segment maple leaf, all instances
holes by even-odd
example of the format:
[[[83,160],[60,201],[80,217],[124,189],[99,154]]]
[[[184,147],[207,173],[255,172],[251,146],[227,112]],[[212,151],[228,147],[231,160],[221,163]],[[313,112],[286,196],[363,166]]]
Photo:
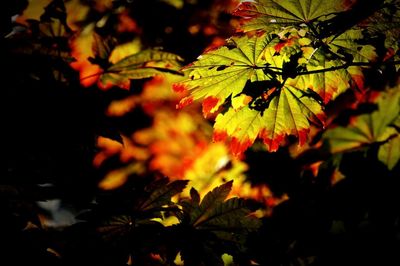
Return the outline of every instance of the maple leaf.
[[[203,106],[204,114],[214,113],[224,102],[226,98],[240,94],[245,86],[248,80],[254,81],[263,80],[267,77],[263,71],[268,63],[263,55],[263,51],[268,45],[272,45],[276,43],[277,39],[267,35],[250,38],[246,36],[230,39],[230,43],[231,47],[224,46],[214,51],[209,52],[200,56],[197,61],[185,68],[184,71],[190,71],[189,75],[190,79],[173,85],[176,91],[188,89],[192,91],[191,95],[181,100],[180,108],[195,100],[204,99]]]
[[[284,1],[268,0],[256,0],[258,1],[246,2],[248,1],[242,2],[234,12],[234,15],[240,16],[244,18],[242,29],[244,31],[261,30],[271,32],[277,29],[288,26],[298,26],[305,23],[310,24],[317,20],[322,21],[330,19],[338,12],[343,11],[345,7],[342,0],[322,1],[324,0],[288,0]]]
[[[200,203],[200,196],[194,188],[190,191],[191,200],[181,202],[183,207],[184,216],[188,223],[198,229],[208,229],[218,234],[218,231],[241,230],[250,231],[256,229],[260,225],[259,221],[249,216],[250,212],[245,205],[245,201],[236,197],[231,198],[225,201],[231,190],[233,181],[230,181],[215,188],[204,196]],[[233,239],[233,236],[226,236],[226,239]]]
[[[227,98],[231,101],[233,109],[229,109],[226,113],[217,115],[215,126],[214,140],[224,140],[228,135],[232,137],[231,148],[234,154],[239,154],[249,147],[257,137],[261,137],[270,151],[275,151],[287,135],[293,135],[300,138],[300,145],[305,144],[311,121],[318,125],[323,125],[324,117],[320,99],[316,93],[308,88],[305,79],[284,77],[283,72],[277,71],[287,67],[292,57],[285,54],[283,50],[278,55],[276,46],[279,39],[266,35],[261,36],[233,38],[233,48],[224,47],[206,54],[193,64],[188,67],[191,79],[178,83],[179,88],[183,86],[191,91],[191,95],[181,100],[181,104],[189,103],[188,99],[195,100],[204,98],[203,105],[203,111],[205,115],[217,111]],[[294,52],[289,50],[289,54]]]
[[[382,8],[377,11],[371,16],[366,19],[359,27],[362,29],[367,31],[369,35],[374,36],[384,36],[384,44],[387,51],[387,58],[393,57],[394,61],[400,60],[400,47],[399,43],[400,35],[400,1],[396,0],[386,0],[382,6]],[[397,71],[400,69],[400,65],[398,64],[395,66]]]
[[[174,54],[154,49],[147,49],[126,57],[107,68],[100,77],[99,81],[100,81],[99,85],[104,88],[108,88],[112,86],[120,86],[124,88],[129,88],[130,80],[133,79],[141,79],[155,76],[156,74],[169,73],[179,74],[179,61],[183,61],[180,57]]]
[[[378,152],[378,159],[386,165],[387,165],[388,169],[391,170],[397,165],[400,160],[400,134],[398,134],[398,135],[391,139],[390,139],[385,143],[380,146]]]
[[[189,180],[177,180],[169,183],[169,181],[166,177],[162,179],[158,180],[146,187],[145,191],[149,194],[147,198],[138,205],[138,208],[143,211],[156,210],[161,209],[166,206],[173,204],[171,198],[175,195],[183,191],[187,184]]]
[[[399,133],[393,125],[393,124],[399,116],[400,110],[400,94],[399,85],[397,87],[386,92],[382,92],[377,100],[377,105],[378,109],[368,114],[363,114],[355,118],[354,119],[351,124],[346,127],[338,127],[330,129],[325,133],[324,137],[328,144],[332,153],[342,152],[359,148],[375,143],[384,143],[399,135]],[[390,149],[391,145],[396,144],[396,139],[394,142],[383,147],[382,149]],[[392,159],[384,159],[383,151],[381,151],[381,159],[387,161]]]
[[[251,146],[257,137],[262,138],[269,151],[276,151],[286,135],[294,135],[299,137],[299,146],[306,142],[310,126],[310,121],[318,125],[322,125],[325,118],[320,103],[312,97],[309,97],[306,92],[296,86],[292,85],[285,85],[271,101],[268,108],[263,111],[259,111],[246,106],[239,109],[229,109],[226,113],[218,115],[214,126],[214,141],[224,140],[231,135],[231,151],[235,154],[239,154]]]
[[[212,190],[200,201],[200,195],[193,187],[190,192],[191,199],[181,201],[180,203],[183,208],[182,213],[179,218],[181,222],[174,230],[184,230],[187,234],[192,236],[192,243],[183,243],[180,247],[182,257],[185,262],[190,264],[191,259],[195,258],[197,253],[199,255],[198,260],[209,263],[212,261],[214,265],[220,265],[222,255],[230,245],[236,246],[237,250],[241,250],[249,232],[256,230],[261,224],[259,220],[249,215],[251,211],[247,208],[244,200],[239,198],[232,198],[225,200],[230,192],[232,185],[232,180]],[[200,256],[205,255],[205,257]]]
[[[171,182],[166,178],[162,178],[151,183],[144,187],[142,191],[138,191],[134,196],[133,199],[129,198],[125,200],[128,206],[121,206],[129,209],[122,215],[114,210],[102,210],[100,205],[97,210],[95,207],[94,213],[105,213],[106,217],[102,218],[103,220],[97,228],[106,238],[114,238],[128,233],[134,230],[139,230],[141,225],[154,225],[159,223],[154,220],[154,218],[162,218],[162,212],[173,208],[177,209],[175,204],[170,200],[173,196],[179,193],[184,189],[188,182],[187,180],[179,180]]]
[[[334,36],[324,39],[323,45],[315,47],[307,46],[302,46],[303,56],[299,61],[309,73],[303,76],[305,85],[320,95],[325,103],[327,103],[348,89],[353,88],[360,90],[364,87],[363,82],[364,78],[361,63],[368,63],[373,61],[377,57],[374,46],[358,43],[365,37],[360,30],[351,29],[337,36]]]

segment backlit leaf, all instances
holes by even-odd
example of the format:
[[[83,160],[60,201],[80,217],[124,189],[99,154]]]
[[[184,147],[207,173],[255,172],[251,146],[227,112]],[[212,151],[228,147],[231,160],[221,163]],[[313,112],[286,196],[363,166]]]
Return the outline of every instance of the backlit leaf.
[[[270,31],[279,28],[292,25],[299,25],[305,23],[311,23],[316,20],[323,21],[332,18],[336,12],[343,11],[344,7],[343,0],[334,0],[330,1],[316,0],[258,0],[254,1],[242,2],[234,13],[236,15],[243,17],[245,20],[242,29],[245,31],[257,30]]]
[[[217,116],[215,125],[214,140],[224,140],[227,136],[232,136],[231,149],[236,154],[241,153],[252,144],[257,137],[262,138],[270,151],[275,151],[287,135],[293,135],[300,138],[300,145],[305,143],[311,121],[318,125],[323,125],[324,117],[320,100],[317,94],[307,87],[304,78],[283,78],[279,71],[286,67],[291,56],[285,56],[283,49],[282,56],[276,52],[277,39],[265,35],[254,37],[242,37],[233,39],[233,48],[224,47],[206,54],[193,64],[188,67],[190,79],[180,83],[176,87],[182,86],[191,90],[191,95],[182,100],[181,104],[187,103],[189,99],[194,100],[203,99],[203,111],[206,115],[210,112],[216,112],[226,99],[231,100],[233,107],[226,112]],[[293,53],[289,49],[288,54]]]
[[[356,66],[351,64],[372,62],[376,57],[376,53],[373,46],[360,44],[359,42],[364,36],[360,30],[349,30],[336,37],[330,37],[326,39],[324,45],[316,47],[302,47],[304,54],[304,58],[300,59],[306,61],[301,61],[309,72],[317,72],[303,76],[305,84],[320,95],[326,104],[331,100],[336,98],[340,94],[350,88],[363,89],[363,82],[364,78],[361,66]],[[318,72],[318,70],[329,70],[327,71]]]
[[[186,67],[185,71],[190,71],[189,75],[190,79],[175,85],[175,90],[184,88],[192,91],[192,95],[181,100],[180,105],[183,106],[187,103],[190,103],[189,99],[193,100],[204,99],[203,106],[204,114],[213,113],[223,104],[226,98],[240,94],[245,86],[248,80],[256,81],[266,79],[266,75],[263,72],[262,68],[268,64],[263,53],[264,49],[269,45],[276,44],[277,40],[269,36],[264,36],[250,38],[245,36],[238,38],[232,38],[230,42],[233,48],[224,46],[214,51],[202,55],[199,60]]]
[[[107,69],[104,72],[100,77],[100,85],[104,88],[108,88],[112,86],[120,86],[128,89],[131,79],[141,79],[156,76],[154,75],[165,73],[178,73],[179,66],[178,62],[182,60],[180,57],[174,54],[157,50],[152,50],[148,49],[129,56],[124,58],[112,65]]]
[[[378,153],[378,159],[386,165],[389,169],[390,170],[394,168],[398,163],[400,159],[400,134],[397,135],[397,136],[391,139],[387,142],[380,146]]]
[[[395,128],[391,126],[398,118],[400,111],[400,91],[398,86],[394,89],[392,89],[387,92],[382,93],[377,101],[378,110],[375,111],[369,114],[364,114],[357,117],[353,120],[351,124],[346,127],[338,127],[328,130],[325,135],[326,140],[328,141],[331,152],[335,153],[358,148],[377,142],[384,142],[393,137],[399,134]]]
[[[276,151],[281,143],[287,135],[293,135],[299,137],[299,146],[306,142],[311,122],[319,125],[323,125],[324,117],[322,107],[319,102],[297,87],[293,80],[293,85],[285,85],[271,101],[268,108],[263,112],[252,109],[247,106],[241,108],[237,110],[233,109],[229,109],[226,113],[218,115],[215,122],[214,141],[223,140],[231,135],[231,149],[234,154],[239,154],[248,148],[255,140],[258,137],[262,138],[270,151]]]

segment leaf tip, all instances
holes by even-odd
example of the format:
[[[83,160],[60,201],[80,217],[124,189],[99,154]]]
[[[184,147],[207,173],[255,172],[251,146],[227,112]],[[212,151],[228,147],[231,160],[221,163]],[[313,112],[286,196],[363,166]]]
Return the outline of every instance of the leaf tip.
[[[239,156],[240,155],[245,151],[252,145],[254,141],[252,141],[248,138],[243,139],[245,140],[240,141],[238,138],[234,137],[233,137],[231,141],[230,146],[231,151],[235,156]]]
[[[181,109],[193,103],[194,100],[193,97],[187,97],[183,98],[176,106],[176,109]]]
[[[202,104],[202,111],[205,117],[207,117],[208,114],[215,112],[218,106],[219,100],[218,98],[212,96],[208,96],[210,97],[205,98]]]
[[[214,142],[225,141],[227,139],[228,135],[226,131],[222,131],[222,130],[220,131],[214,130],[213,136],[213,140]]]
[[[173,91],[177,92],[178,93],[184,93],[188,91],[187,85],[186,87],[184,84],[180,83],[174,83],[172,86]]]
[[[300,147],[302,146],[307,142],[308,138],[309,129],[305,128],[298,131],[298,146]]]
[[[276,152],[278,149],[280,145],[280,144],[284,139],[284,134],[281,134],[272,136],[272,138],[267,135],[269,134],[265,131],[264,131],[260,133],[260,137],[263,139],[263,143],[267,146],[268,151],[272,152]]]

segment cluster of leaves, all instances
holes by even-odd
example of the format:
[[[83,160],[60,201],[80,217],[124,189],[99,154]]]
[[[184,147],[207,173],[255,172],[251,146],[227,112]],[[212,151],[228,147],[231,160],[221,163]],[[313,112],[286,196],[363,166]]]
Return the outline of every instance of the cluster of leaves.
[[[360,1],[348,3],[341,0],[331,1],[327,5],[321,1],[279,1],[262,0],[251,2],[242,2],[234,13],[244,18],[241,30],[248,33],[233,37],[227,41],[227,45],[201,55],[198,60],[184,69],[189,73],[189,79],[175,85],[177,91],[191,90],[191,95],[181,100],[181,105],[187,105],[194,100],[203,99],[203,115],[218,112],[214,127],[214,140],[224,140],[230,138],[233,153],[240,154],[253,144],[256,138],[261,138],[269,151],[276,151],[289,134],[298,137],[300,147],[307,142],[311,124],[324,128],[326,121],[325,106],[349,89],[361,95],[365,90],[364,73],[366,68],[390,68],[385,71],[398,71],[399,47],[399,14],[398,1],[379,1],[366,9]],[[383,35],[384,28],[392,33]],[[350,16],[352,20],[346,21]]]
[[[223,265],[222,255],[226,253],[235,256],[235,260],[250,260],[245,254],[247,236],[260,225],[259,220],[250,216],[247,202],[238,198],[226,199],[231,190],[232,182],[227,183],[222,177],[199,193],[192,187],[190,199],[181,195],[179,201],[172,202],[170,198],[182,192],[188,181],[177,180],[169,183],[167,178],[158,177],[157,172],[178,180],[187,177],[188,161],[204,156],[203,165],[217,152],[212,169],[222,156],[230,156],[223,145],[214,143],[206,153],[210,126],[193,112],[179,113],[175,110],[176,99],[169,85],[163,93],[159,80],[181,77],[180,64],[183,59],[179,56],[151,46],[158,43],[142,32],[141,27],[149,27],[148,16],[143,17],[141,3],[100,1],[94,7],[80,1],[44,1],[30,3],[6,37],[8,72],[10,78],[5,81],[8,93],[10,116],[8,127],[8,176],[1,180],[0,194],[5,200],[1,203],[3,243],[8,246],[4,260],[17,265],[32,262],[48,265],[96,264],[101,265],[173,265],[185,261],[186,265]],[[189,23],[181,25],[190,37],[201,41],[191,53],[191,57],[205,49],[205,45],[219,40],[223,28],[216,28],[216,23],[230,18],[221,16],[223,3],[185,3],[179,8],[163,1],[155,1],[158,7],[156,13],[166,8],[182,15]],[[101,157],[101,140],[123,148],[128,159],[116,162],[114,154]],[[117,119],[113,111],[117,101],[133,99],[133,116]],[[185,140],[178,157],[175,145],[168,144],[174,131],[181,136],[179,140]],[[176,49],[175,44],[161,43],[165,47]],[[149,125],[149,120],[155,121],[153,128],[142,129]],[[124,177],[116,182],[118,170]],[[176,130],[173,120],[181,122]],[[161,23],[162,30],[172,27]],[[137,146],[126,149],[132,141]],[[170,146],[161,151],[155,147]],[[124,127],[116,129],[121,120]],[[213,12],[205,12],[211,5]],[[171,219],[176,221],[174,225],[169,224]],[[196,164],[195,168],[200,169],[202,165]],[[133,123],[126,120],[134,117]],[[212,20],[203,17],[212,16]]]
[[[396,0],[380,0],[368,5],[361,1],[283,0],[230,1],[208,0],[98,1],[20,0],[8,10],[10,18],[17,13],[22,13],[4,34],[6,47],[6,106],[10,114],[5,126],[8,175],[0,179],[0,231],[6,256],[2,257],[8,264],[79,265],[295,265],[391,264],[398,261],[399,231],[398,192],[400,163],[400,97],[399,76],[400,2]],[[198,60],[181,69],[181,65],[192,61],[203,52]],[[202,100],[203,116],[195,100]],[[214,134],[210,122],[214,118]],[[226,12],[232,10],[236,18]]]
[[[171,197],[181,192],[189,181],[180,180],[169,183],[165,177],[144,186],[137,183],[130,187],[130,194],[116,190],[99,197],[98,202],[89,213],[82,215],[97,232],[108,245],[112,245],[123,253],[126,260],[130,257],[135,265],[172,265],[177,259],[178,252],[186,265],[223,265],[222,255],[226,253],[236,255],[243,254],[248,234],[256,230],[260,225],[259,219],[249,216],[250,212],[244,200],[237,198],[232,198],[225,200],[231,190],[232,182],[226,183],[213,189],[200,200],[200,195],[193,187],[190,192],[190,198],[185,198],[176,203],[171,202]],[[108,204],[101,204],[104,200]],[[111,203],[117,203],[117,207]]]

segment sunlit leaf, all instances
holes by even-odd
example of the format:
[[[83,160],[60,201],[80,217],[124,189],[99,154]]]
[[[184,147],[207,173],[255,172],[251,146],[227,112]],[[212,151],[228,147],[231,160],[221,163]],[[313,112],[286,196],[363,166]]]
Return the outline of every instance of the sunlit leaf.
[[[245,20],[242,27],[244,31],[258,30],[271,31],[278,28],[287,26],[313,23],[316,20],[323,21],[332,18],[336,12],[343,11],[345,7],[343,0],[334,0],[330,1],[316,0],[288,0],[284,1],[276,0],[258,0],[254,1],[243,1],[233,14],[243,17]]]
[[[192,92],[190,96],[181,100],[181,106],[191,102],[189,99],[193,100],[204,99],[203,106],[203,111],[205,115],[215,112],[224,103],[225,99],[240,95],[248,80],[255,81],[268,79],[262,69],[267,66],[269,60],[274,60],[271,58],[266,58],[263,53],[264,49],[269,45],[273,45],[277,43],[278,39],[268,36],[262,36],[250,38],[245,36],[238,38],[232,38],[230,42],[231,47],[224,46],[214,51],[211,51],[199,57],[197,61],[185,68],[185,71],[190,71],[189,75],[190,79],[175,85],[175,91],[188,89]]]
[[[183,0],[159,0],[166,3],[178,9],[182,9],[182,8],[184,5],[185,4]]]
[[[300,138],[300,145],[305,144],[311,121],[318,125],[323,125],[324,116],[319,97],[315,96],[312,90],[308,89],[302,78],[284,78],[276,74],[288,64],[284,56],[276,55],[276,45],[278,40],[269,36],[264,35],[251,38],[247,37],[233,38],[233,48],[223,47],[215,51],[207,53],[186,69],[191,70],[190,75],[191,79],[180,83],[174,87],[179,88],[183,87],[191,90],[191,95],[181,101],[181,104],[188,103],[188,99],[203,99],[203,111],[205,115],[216,111],[227,99],[231,100],[233,107],[226,112],[217,116],[215,125],[214,140],[223,140],[229,136],[232,137],[231,147],[234,154],[239,154],[249,147],[257,137],[262,138],[269,149],[274,152],[287,135],[293,135]],[[249,97],[241,97],[245,94]]]
[[[387,165],[388,169],[391,170],[397,165],[400,160],[400,134],[397,135],[397,136],[391,139],[390,139],[379,147],[378,155],[378,159],[386,165]]]
[[[334,153],[358,148],[378,142],[384,142],[398,134],[397,130],[392,125],[399,115],[400,109],[400,92],[397,85],[397,88],[382,93],[377,101],[377,110],[369,114],[362,114],[355,118],[349,126],[345,127],[338,127],[331,129],[326,132],[325,137],[329,144],[330,150]],[[392,146],[386,146],[386,148],[390,148]]]
[[[65,2],[66,12],[67,17],[66,18],[67,25],[73,30],[79,30],[81,26],[80,23],[85,20],[90,10],[89,6],[83,4],[82,1],[78,0],[71,0]]]
[[[91,63],[88,59],[90,58],[94,58],[95,56],[93,49],[92,49],[95,44],[95,40],[94,25],[90,25],[83,31],[81,33],[71,40],[70,44],[71,48],[71,54],[74,58],[76,60],[70,63],[71,67],[79,72],[80,82],[84,87],[88,87],[94,84],[98,79],[101,69],[99,65]]]
[[[382,8],[377,11],[364,22],[360,27],[366,31],[373,36],[384,36],[385,40],[385,46],[391,53],[395,57],[394,60],[399,60],[400,58],[399,52],[400,46],[399,47],[400,29],[400,1],[396,0],[385,0]],[[400,65],[397,65],[397,71]]]
[[[109,57],[108,59],[110,63],[115,64],[127,57],[131,55],[139,53],[142,47],[139,39],[135,39],[130,42],[129,42],[122,44],[117,45],[109,54],[108,53]],[[105,46],[104,44],[101,46]]]
[[[271,101],[268,108],[264,111],[259,111],[246,106],[236,110],[231,108],[225,113],[218,115],[215,123],[214,140],[223,140],[231,135],[231,142],[230,146],[233,153],[238,154],[244,151],[254,142],[257,137],[261,138],[267,146],[270,151],[276,151],[287,135],[293,135],[298,137],[300,146],[306,142],[311,122],[319,125],[323,124],[324,118],[322,107],[318,101],[311,97],[294,83],[290,86],[288,82],[277,94]]]
[[[319,47],[302,47],[304,56],[301,60],[307,70],[314,73],[303,76],[305,86],[309,87],[320,95],[325,104],[348,89],[353,88],[358,90],[362,90],[364,86],[364,77],[362,71],[362,67],[353,64],[372,62],[377,57],[374,46],[369,45],[365,45],[358,42],[364,37],[360,30],[348,30],[340,35],[331,38],[327,38],[324,45]]]
[[[140,174],[144,172],[144,166],[138,163],[134,163],[132,164],[131,164],[126,167],[115,170],[108,172],[106,176],[102,179],[98,185],[99,188],[105,190],[112,190],[120,187],[124,185],[132,174]]]
[[[34,20],[39,20],[41,15],[45,12],[45,7],[53,0],[30,0],[28,5],[26,9],[23,11],[22,15],[18,16],[16,19],[17,22],[23,24],[27,24],[27,20],[33,19]]]
[[[157,50],[152,50],[148,49],[137,53],[124,58],[112,65],[107,69],[104,72],[100,77],[100,85],[104,88],[108,88],[111,86],[120,86],[128,89],[131,79],[141,79],[155,76],[155,75],[169,72],[178,74],[179,62],[182,59],[177,55]]]

